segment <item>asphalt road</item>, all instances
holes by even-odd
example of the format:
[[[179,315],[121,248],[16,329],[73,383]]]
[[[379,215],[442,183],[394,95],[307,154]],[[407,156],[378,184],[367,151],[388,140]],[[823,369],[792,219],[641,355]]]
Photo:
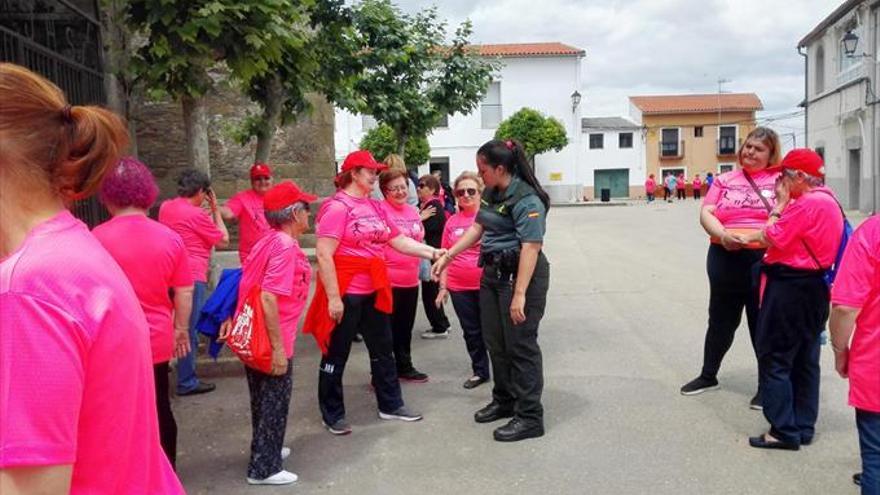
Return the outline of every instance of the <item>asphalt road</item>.
[[[447,341],[424,341],[415,336],[413,352],[416,367],[430,374],[430,383],[403,385],[406,403],[426,416],[419,424],[380,421],[369,388],[368,358],[363,344],[355,344],[346,373],[346,404],[353,435],[334,438],[322,428],[316,398],[318,350],[310,336],[299,336],[294,371],[294,389],[286,443],[294,452],[285,467],[301,476],[296,484],[285,487],[250,487],[244,482],[251,434],[247,390],[243,375],[218,378],[216,393],[176,399],[173,405],[180,428],[178,470],[188,492],[219,494],[262,493],[419,495],[424,494],[856,494],[849,476],[860,468],[853,410],[846,406],[846,383],[834,374],[829,348],[823,347],[820,415],[814,443],[798,452],[765,451],[749,448],[746,439],[767,429],[763,415],[747,407],[756,385],[756,363],[743,325],[720,371],[721,389],[693,397],[680,396],[678,387],[699,373],[709,290],[704,269],[707,240],[698,225],[695,202],[604,208],[556,208],[551,211],[545,250],[551,263],[551,291],[539,338],[544,352],[546,433],[544,438],[503,445],[492,440],[493,425],[474,424],[471,414],[489,401],[489,384],[470,391],[460,386],[469,375],[469,363],[457,321]],[[420,310],[416,335],[427,326]]]

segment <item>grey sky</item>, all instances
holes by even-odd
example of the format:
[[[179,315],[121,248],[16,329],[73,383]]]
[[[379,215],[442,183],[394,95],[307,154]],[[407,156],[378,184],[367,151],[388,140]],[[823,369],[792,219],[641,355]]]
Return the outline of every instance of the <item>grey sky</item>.
[[[717,91],[719,77],[732,80],[723,86],[726,91],[758,93],[766,108],[758,118],[794,112],[803,97],[803,58],[795,51],[797,42],[840,4],[841,0],[498,0],[397,0],[398,5],[410,12],[436,4],[441,15],[454,26],[467,17],[473,22],[475,43],[559,41],[587,50],[583,65],[584,115],[626,115],[628,109],[627,96],[642,94],[691,93],[712,93]],[[797,132],[798,144],[803,145],[803,118],[772,122],[780,133]]]

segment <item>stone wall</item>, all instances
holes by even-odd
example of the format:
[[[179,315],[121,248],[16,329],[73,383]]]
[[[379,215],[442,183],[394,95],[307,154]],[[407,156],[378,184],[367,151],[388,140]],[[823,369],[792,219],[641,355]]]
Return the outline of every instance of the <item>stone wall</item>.
[[[300,117],[297,123],[279,130],[275,137],[269,162],[275,173],[276,181],[287,178],[292,179],[305,189],[321,196],[326,196],[333,192],[332,179],[336,170],[334,154],[334,108],[320,97],[312,97],[313,111]],[[208,96],[210,151],[212,185],[221,200],[232,196],[236,191],[249,188],[248,170],[254,160],[255,142],[245,146],[238,145],[228,134],[228,125],[245,117],[248,111],[257,112],[257,107],[237,91],[220,82],[217,90]],[[152,169],[160,186],[162,199],[174,196],[176,191],[176,176],[186,167],[185,138],[180,104],[168,101],[142,103],[136,118],[139,158]]]

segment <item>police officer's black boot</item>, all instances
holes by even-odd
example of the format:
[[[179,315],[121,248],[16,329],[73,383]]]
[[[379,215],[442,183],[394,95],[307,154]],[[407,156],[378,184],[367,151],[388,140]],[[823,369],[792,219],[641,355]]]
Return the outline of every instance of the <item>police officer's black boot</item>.
[[[512,442],[532,438],[540,437],[544,435],[544,426],[539,422],[527,420],[518,417],[514,417],[508,424],[498,428],[494,431],[494,440],[502,442]]]
[[[506,408],[497,402],[493,400],[490,404],[479,410],[474,414],[474,418],[477,423],[487,423],[496,421],[500,419],[513,417],[514,413],[512,408]]]

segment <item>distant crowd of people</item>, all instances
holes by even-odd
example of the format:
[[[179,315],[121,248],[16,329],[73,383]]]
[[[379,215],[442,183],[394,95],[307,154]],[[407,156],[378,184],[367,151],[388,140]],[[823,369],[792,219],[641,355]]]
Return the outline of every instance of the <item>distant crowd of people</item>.
[[[700,174],[696,174],[689,182],[686,178],[683,173],[679,173],[669,172],[664,174],[659,183],[657,181],[654,173],[650,173],[644,184],[646,199],[648,203],[655,201],[658,189],[662,189],[664,201],[671,203],[673,202],[673,190],[675,197],[679,200],[687,199],[687,191],[688,183],[690,183],[693,200],[700,200],[703,192],[704,185],[706,190],[710,189],[715,179],[715,175],[711,172],[707,173],[705,181],[700,178]]]

